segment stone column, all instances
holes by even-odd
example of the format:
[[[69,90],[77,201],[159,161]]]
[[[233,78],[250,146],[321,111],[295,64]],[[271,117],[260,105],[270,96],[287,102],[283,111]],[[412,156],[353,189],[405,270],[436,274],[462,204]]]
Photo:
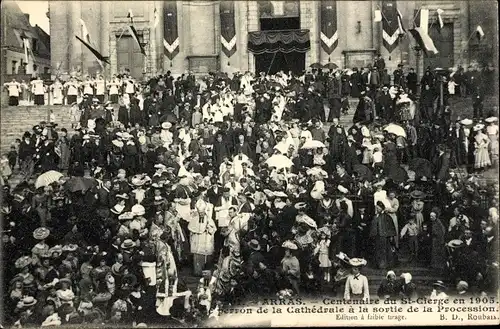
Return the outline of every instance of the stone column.
[[[109,22],[111,18],[110,15],[110,7],[111,3],[107,1],[100,1],[100,18],[101,22],[100,37],[100,51],[103,56],[108,57],[110,56],[110,26]],[[110,73],[110,65],[105,63],[104,64],[104,73],[107,79],[111,78]]]
[[[305,60],[305,65],[306,69],[313,63],[318,61],[318,51],[317,47],[318,43],[317,24],[316,25],[316,32],[313,25],[313,21],[318,17],[313,17],[313,7],[318,3],[311,1],[300,1],[300,23],[301,29],[310,29],[310,39],[311,49],[306,53]]]
[[[67,32],[69,36],[74,36],[78,35],[80,38],[82,35],[82,29],[80,21],[81,17],[81,1],[73,1],[68,4],[70,8],[68,8],[68,28]],[[74,37],[69,38],[69,45],[68,49],[69,53],[69,68],[70,72],[79,67],[83,69],[82,64],[83,62],[82,43]]]
[[[259,14],[258,5],[257,1],[247,1],[247,13],[248,11],[247,20],[247,31],[250,32],[257,31],[260,29],[259,18]],[[255,57],[252,53],[248,53],[248,70],[251,72],[255,72]]]
[[[235,1],[235,18],[237,38],[237,42],[238,48],[235,56],[238,62],[240,71],[244,72],[248,70],[248,58],[253,55],[249,53],[247,45],[248,41],[248,12],[247,7],[248,1]]]
[[[50,43],[51,41],[51,61],[52,73],[54,74],[59,66],[60,73],[69,73],[70,69],[70,51],[69,47],[71,38],[76,40],[75,36],[71,35],[67,32],[70,27],[70,22],[71,14],[70,10],[72,3],[67,1],[49,1],[50,24],[51,36]]]

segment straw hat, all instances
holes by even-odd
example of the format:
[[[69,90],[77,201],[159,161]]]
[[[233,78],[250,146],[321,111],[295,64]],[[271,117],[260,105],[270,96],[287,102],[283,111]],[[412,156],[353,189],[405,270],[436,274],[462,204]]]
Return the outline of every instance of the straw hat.
[[[313,228],[317,228],[317,224],[316,223],[313,219],[308,216],[300,216],[297,220],[296,219],[297,223],[304,223],[310,227]]]
[[[60,245],[56,245],[49,249],[49,253],[52,255],[53,253],[57,253],[61,254],[63,250],[62,246]]]
[[[34,297],[30,296],[27,296],[22,299],[22,300],[18,305],[22,307],[20,308],[29,307],[36,305],[37,301]]]
[[[454,239],[454,240],[449,241],[447,244],[448,247],[453,248],[459,248],[463,246],[463,241],[458,239]]]
[[[439,287],[443,289],[446,289],[447,288],[443,282],[444,281],[437,280],[439,281],[434,282],[433,285],[435,287]]]
[[[141,177],[143,176],[137,175],[135,175],[131,180],[131,184],[138,187],[144,185],[144,183],[147,181]]]
[[[134,216],[143,216],[145,214],[145,210],[144,206],[140,205],[141,204],[137,204],[132,207],[131,211]]]
[[[470,119],[466,119],[468,118],[461,120],[460,123],[465,126],[472,125],[473,123],[474,122]]]
[[[286,241],[282,244],[282,247],[288,249],[293,250],[297,250],[298,248],[296,244],[288,240]]]
[[[498,120],[498,118],[496,117],[488,117],[490,118],[486,118],[484,121],[488,123],[490,123],[497,122]]]
[[[417,190],[415,190],[410,193],[410,197],[414,199],[421,199],[425,198],[426,194],[424,192]]]
[[[131,212],[127,212],[120,214],[118,218],[120,220],[130,220],[134,218],[134,214]]]
[[[136,245],[133,240],[129,239],[127,239],[121,244],[121,248],[124,249],[130,249],[135,247]]]
[[[341,193],[346,194],[349,192],[347,188],[343,187],[342,185],[338,185],[337,189],[338,189]]]
[[[296,208],[294,209],[300,210],[304,210],[307,206],[308,205],[304,202],[300,202],[296,203],[294,207]]]
[[[247,243],[248,247],[255,251],[259,251],[261,248],[261,247],[259,243],[256,239],[253,239],[251,240]]]
[[[33,233],[33,237],[37,240],[42,240],[46,239],[49,235],[50,234],[50,230],[48,228],[44,227],[40,227],[36,229],[35,229]]]
[[[15,267],[19,269],[22,269],[32,264],[33,259],[29,256],[23,256],[19,258],[18,258],[15,263]]]
[[[329,228],[327,227],[320,227],[322,228],[318,229],[318,233],[323,234],[324,234],[329,238],[331,236],[331,232]]]
[[[484,128],[484,124],[476,124],[473,128],[474,131],[478,131],[483,129]]]
[[[349,265],[351,265],[353,267],[359,267],[364,266],[368,263],[367,262],[365,259],[359,258],[351,258],[349,261]]]
[[[283,198],[287,198],[288,196],[287,194],[281,191],[277,191],[273,192],[273,193],[275,197]]]
[[[161,125],[162,129],[170,129],[172,127],[172,123],[168,122],[163,122]]]
[[[111,208],[110,211],[115,214],[118,215],[120,215],[123,211],[125,207],[125,206],[118,204],[117,204]]]

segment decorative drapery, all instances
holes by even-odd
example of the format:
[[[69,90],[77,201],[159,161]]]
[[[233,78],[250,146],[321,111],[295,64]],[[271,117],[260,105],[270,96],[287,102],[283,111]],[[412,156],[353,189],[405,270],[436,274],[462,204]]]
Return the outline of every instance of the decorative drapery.
[[[272,53],[281,52],[285,53],[296,52],[307,52],[310,48],[310,41],[309,30],[287,30],[285,31],[267,31],[249,32],[248,37],[248,50],[257,55],[268,53]]]
[[[236,35],[235,22],[234,1],[222,1],[220,4],[220,11],[221,33],[221,38],[222,50],[225,55],[229,58],[236,52]]]
[[[383,45],[387,50],[390,54],[398,45],[399,41],[399,26],[398,22],[397,1],[391,0],[382,0],[382,29]]]
[[[321,1],[321,31],[320,33],[321,45],[324,51],[330,56],[335,49],[338,45],[337,18],[337,7],[336,0],[329,0],[325,1]]]
[[[164,1],[164,38],[163,42],[164,46],[164,53],[171,62],[179,52],[179,39],[177,17],[177,1]]]

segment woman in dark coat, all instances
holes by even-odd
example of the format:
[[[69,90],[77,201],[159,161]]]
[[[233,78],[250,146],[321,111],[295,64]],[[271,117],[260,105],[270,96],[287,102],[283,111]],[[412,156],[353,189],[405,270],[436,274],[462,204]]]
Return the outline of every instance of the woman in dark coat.
[[[139,160],[139,149],[137,145],[131,140],[128,140],[124,145],[122,151],[123,149],[123,167],[129,175],[134,175],[136,172],[138,168]]]
[[[431,267],[435,269],[444,269],[446,264],[446,256],[445,241],[446,229],[439,217],[440,213],[439,209],[433,208],[430,214],[431,226],[432,245],[431,254]]]
[[[360,97],[362,89],[363,89],[361,78],[361,74],[359,72],[357,67],[353,68],[353,72],[350,77],[351,86],[351,90],[350,90],[352,98],[353,97]]]
[[[228,147],[226,143],[224,143],[222,134],[218,134],[216,142],[213,144],[213,148],[212,152],[213,162],[215,170],[218,171],[220,165],[223,161],[224,157],[229,157],[230,153]]]
[[[131,100],[129,120],[131,125],[131,126],[135,126],[137,124],[143,125],[144,116],[142,111],[139,106],[139,101],[136,97]]]
[[[391,265],[393,257],[392,256],[392,246],[393,240],[397,233],[392,219],[385,211],[385,205],[380,200],[376,205],[376,214],[371,224],[370,233],[370,237],[375,240],[375,260],[379,269],[384,269]]]

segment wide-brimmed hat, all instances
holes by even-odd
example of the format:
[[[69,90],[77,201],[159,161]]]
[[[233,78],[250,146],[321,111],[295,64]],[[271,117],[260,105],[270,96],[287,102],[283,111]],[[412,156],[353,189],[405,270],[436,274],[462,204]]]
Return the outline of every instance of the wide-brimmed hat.
[[[73,252],[77,250],[78,248],[79,247],[75,244],[67,244],[69,245],[64,245],[62,249],[62,251],[67,252]]]
[[[425,198],[426,194],[423,192],[419,190],[415,190],[410,193],[410,197],[414,199],[421,199]]]
[[[118,215],[120,215],[123,211],[125,208],[125,206],[118,204],[117,204],[111,208],[110,211],[115,214]]]
[[[466,118],[466,119],[461,120],[460,123],[461,124],[465,126],[471,125],[473,124],[473,120],[469,119]]]
[[[50,230],[48,228],[44,227],[40,227],[36,229],[35,229],[33,233],[33,237],[37,240],[42,240],[46,239],[49,235],[50,234]]]
[[[118,194],[117,193],[116,198],[122,199],[126,199],[125,200],[129,199],[129,196],[125,193],[121,193],[123,194]]]
[[[288,196],[287,194],[281,191],[274,191],[273,194],[275,197],[282,198],[287,198]]]
[[[498,121],[498,117],[489,117],[484,120],[487,123],[491,123],[496,122]]]
[[[144,206],[143,206],[139,204],[135,204],[131,209],[132,214],[135,216],[143,216],[145,213],[146,212]]]
[[[296,203],[294,207],[296,208],[294,209],[301,210],[305,210],[303,209],[307,208],[307,204],[304,202],[299,202],[297,203]]]
[[[135,175],[131,180],[131,184],[138,187],[144,185],[146,182],[146,180],[141,177],[143,176],[139,175]]]
[[[66,283],[70,286],[72,285],[72,283],[70,279],[68,278],[63,278],[58,280],[60,281],[58,282],[59,284]]]
[[[452,239],[454,240],[449,241],[447,244],[448,247],[453,248],[458,248],[462,247],[464,242],[462,240],[456,239]]]
[[[476,124],[473,128],[474,131],[479,131],[483,129],[484,128],[484,124]]]
[[[163,122],[161,125],[162,129],[170,129],[172,127],[172,123],[168,122]]]
[[[127,212],[120,214],[118,217],[118,218],[120,221],[127,220],[132,220],[134,218],[134,214],[131,212]]]
[[[23,298],[18,305],[22,307],[30,307],[36,305],[37,301],[34,297],[30,296],[27,296]]]
[[[62,245],[58,245],[51,247],[49,250],[49,252],[51,255],[56,252],[57,253],[61,254],[63,250]]]
[[[344,194],[347,194],[349,192],[348,189],[341,185],[338,185],[337,189],[339,189],[337,190]]]
[[[126,239],[126,241],[125,239],[121,245],[122,250],[123,249],[127,249],[134,248],[136,245],[133,240],[130,239]]]
[[[331,236],[331,232],[329,228],[327,227],[320,227],[322,228],[318,229],[318,232],[321,236],[321,234],[325,234],[328,238],[329,237]]]
[[[434,288],[435,287],[439,287],[443,289],[446,289],[447,288],[444,283],[444,282],[439,280],[433,283]]]
[[[288,241],[283,242],[282,247],[288,249],[293,250],[297,250],[298,248],[296,244],[291,241],[287,240]]]
[[[317,228],[317,224],[316,223],[313,219],[308,216],[298,216],[297,220],[296,218],[297,223],[303,223],[312,228]]]
[[[15,264],[14,264],[16,268],[21,269],[22,269],[32,264],[33,259],[29,256],[22,256],[16,260]]]
[[[367,262],[365,259],[361,258],[353,258],[349,259],[349,265],[353,267],[359,267],[364,266],[368,263]]]
[[[256,239],[253,239],[251,240],[247,243],[248,247],[252,249],[253,250],[258,251],[262,248],[261,247],[259,243]]]

